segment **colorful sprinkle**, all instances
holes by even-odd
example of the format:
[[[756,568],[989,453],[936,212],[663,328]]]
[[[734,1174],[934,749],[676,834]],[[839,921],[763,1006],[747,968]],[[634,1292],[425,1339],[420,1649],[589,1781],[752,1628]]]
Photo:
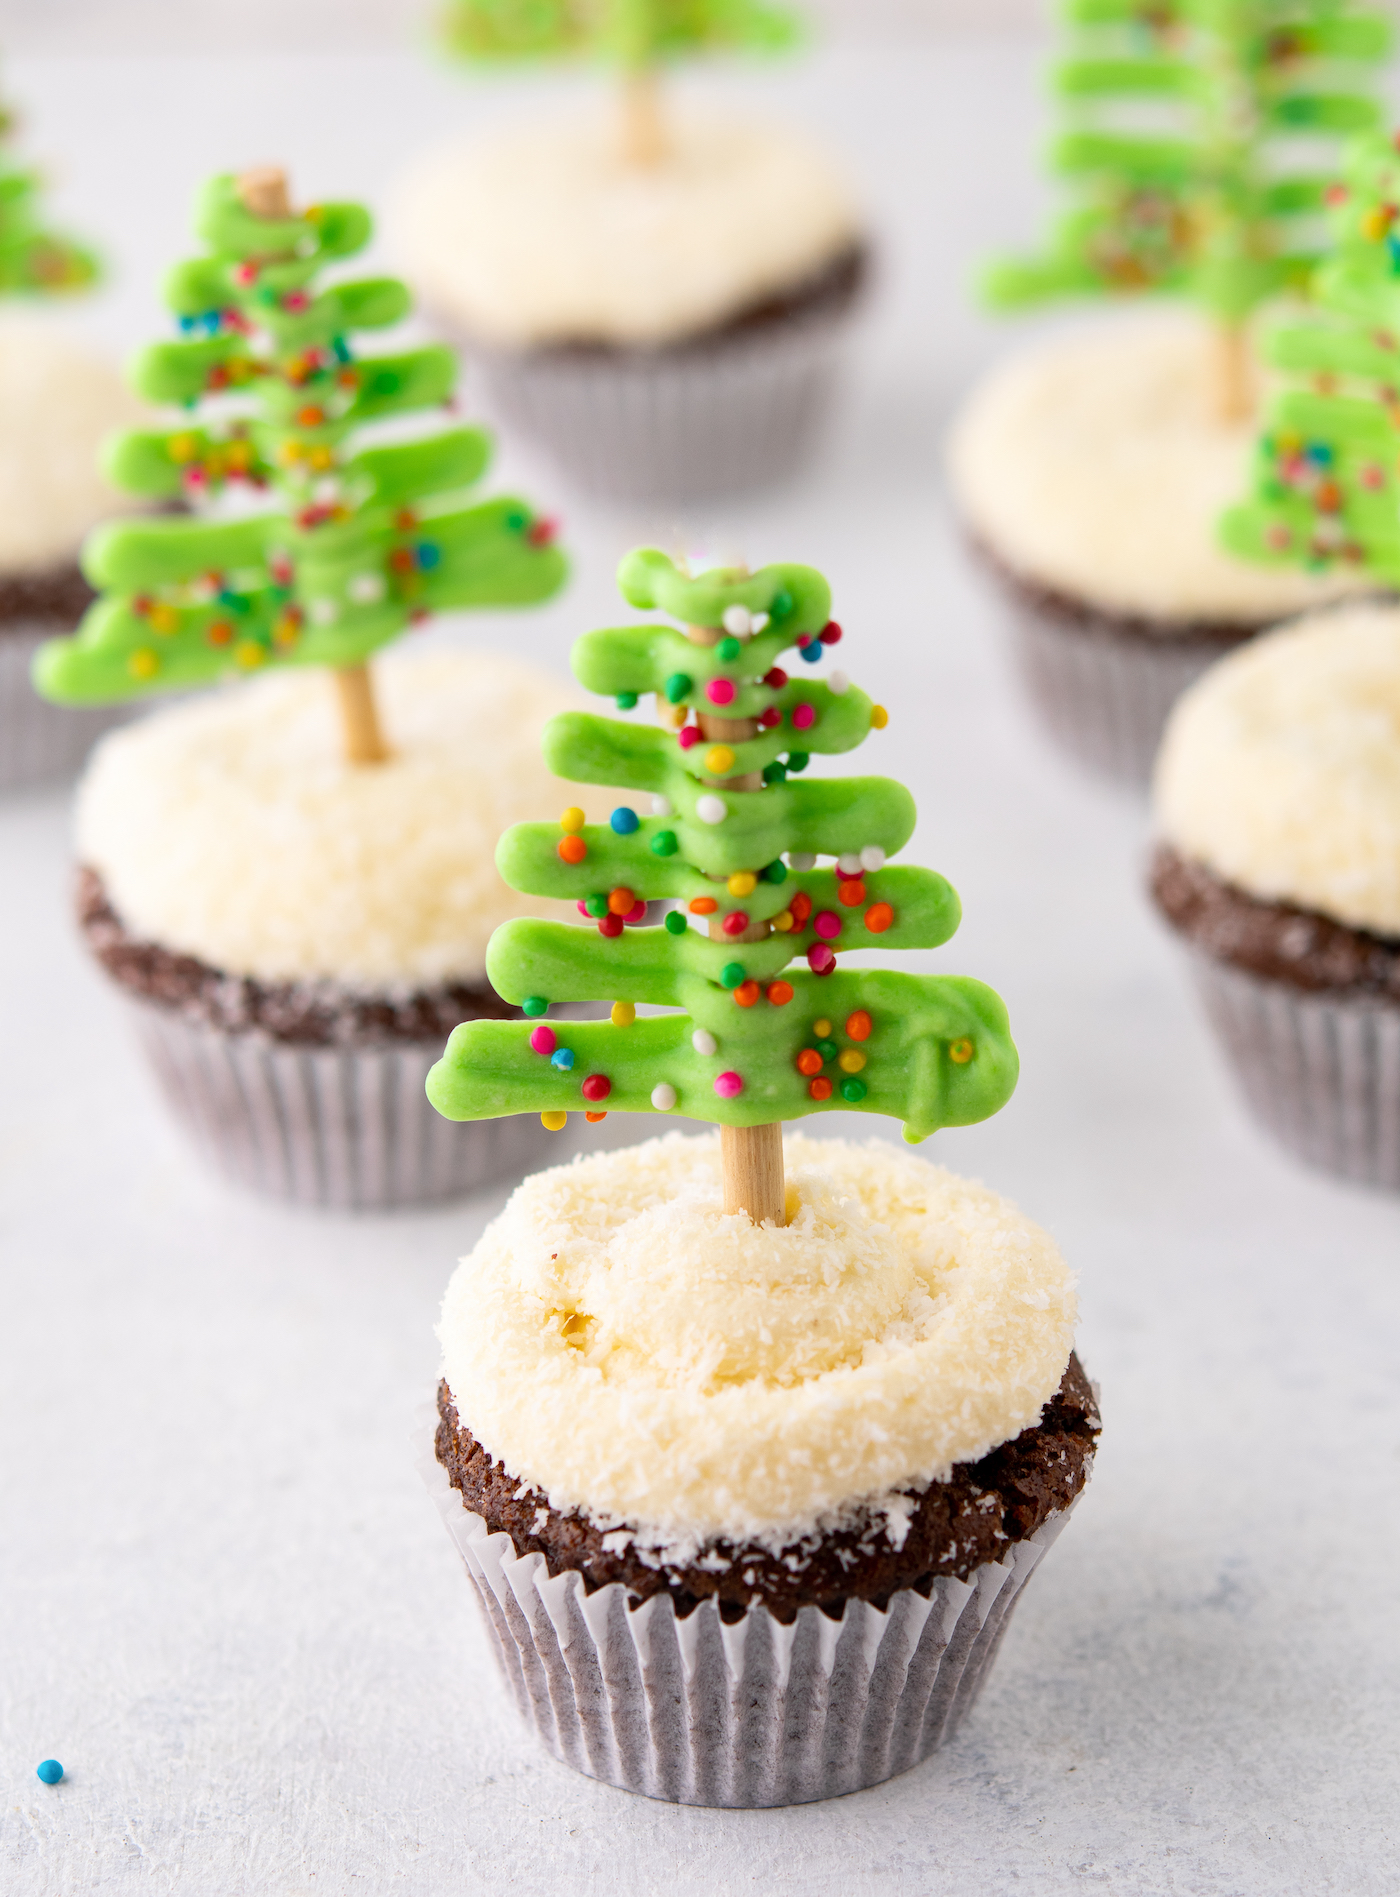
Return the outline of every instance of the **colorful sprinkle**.
[[[543,1055],[552,1055],[557,1045],[557,1038],[553,1029],[549,1025],[541,1024],[533,1029],[529,1038],[529,1045],[534,1052]]]
[[[805,1076],[817,1075],[821,1070],[823,1063],[820,1053],[814,1048],[804,1048],[797,1057],[796,1064],[799,1072]]]
[[[799,646],[799,655],[807,664],[816,664],[821,662],[824,656],[824,649],[821,644],[819,637],[812,637],[809,642]]]
[[[632,1025],[636,1018],[636,1010],[634,1004],[624,1001],[615,1001],[611,1006],[610,1017],[613,1025],[619,1027],[627,1027]]]
[[[845,1030],[849,1038],[858,1042],[863,1042],[869,1038],[873,1030],[872,1018],[868,1012],[862,1009],[852,1013],[846,1021]]]
[[[859,859],[862,870],[868,873],[878,872],[884,865],[886,861],[886,853],[881,847],[874,845],[868,845],[861,850]]]
[[[558,1047],[551,1056],[551,1064],[563,1072],[571,1071],[575,1063],[575,1055],[573,1050],[563,1047]]]
[[[821,1018],[814,1021],[812,1025],[812,1032],[820,1040],[829,1039],[832,1033],[832,1022],[826,1018]]]
[[[580,1091],[584,1098],[591,1101],[597,1101],[607,1098],[611,1092],[611,1080],[603,1074],[591,1074],[582,1081]]]
[[[614,939],[623,932],[624,925],[622,917],[611,912],[600,918],[597,925],[600,933],[610,939]]]
[[[655,817],[662,819],[669,818],[673,812],[673,807],[669,798],[663,794],[657,793],[651,797],[651,814]]]
[[[546,1014],[549,1004],[548,1000],[541,996],[527,996],[521,1004],[523,1013],[529,1018],[536,1018]]]
[[[950,1059],[957,1064],[962,1065],[967,1064],[973,1058],[974,1050],[973,1042],[967,1038],[962,1038],[951,1043],[948,1050]]]
[[[732,769],[735,762],[735,754],[730,747],[723,745],[715,745],[706,755],[704,762],[706,771],[712,775],[720,776],[728,774]]]
[[[764,784],[768,786],[783,783],[786,779],[787,773],[785,765],[778,761],[772,761],[762,769],[762,776]]]
[[[815,867],[816,859],[815,853],[791,851],[788,856],[788,862],[791,869],[798,872],[807,872]]]
[[[882,730],[889,724],[889,714],[885,707],[877,704],[872,707],[871,718],[871,725],[873,729]]]
[[[664,920],[664,926],[667,932],[675,936],[685,935],[688,926],[684,916],[679,912],[674,910],[667,913]]]
[[[864,1099],[868,1091],[867,1084],[858,1078],[850,1077],[841,1082],[840,1091],[842,1098],[849,1103],[855,1104]]]
[[[817,1101],[824,1101],[829,1099],[833,1090],[831,1081],[822,1075],[810,1081],[808,1090],[811,1097]]]
[[[714,1091],[723,1098],[735,1098],[743,1091],[742,1077],[732,1070],[725,1070],[714,1079]]]
[[[748,871],[734,872],[728,879],[727,888],[730,894],[738,898],[745,898],[753,892],[757,885],[758,878],[755,873]]]
[[[750,919],[747,912],[737,910],[728,912],[723,918],[721,926],[725,934],[733,936],[741,935],[748,929]]]
[[[788,674],[779,666],[775,666],[761,679],[764,685],[774,690],[780,690],[788,683]]]
[[[678,672],[667,678],[664,685],[664,693],[668,701],[673,705],[677,705],[691,693],[693,681],[688,675]]]
[[[866,901],[866,890],[864,882],[858,878],[841,881],[838,887],[838,898],[842,905],[848,907],[855,907]]]
[[[640,825],[640,819],[634,808],[621,806],[612,811],[609,820],[610,826],[616,834],[625,836],[635,833]]]
[[[795,927],[795,919],[790,909],[785,909],[772,918],[772,926],[775,931],[781,933],[787,933]]]
[[[771,983],[766,991],[766,998],[773,1006],[784,1006],[794,998],[794,990],[790,983],[784,980],[778,980]]]
[[[788,904],[795,926],[804,926],[811,915],[813,906],[811,897],[804,891],[799,891]]]
[[[735,988],[746,979],[746,971],[742,964],[735,961],[722,966],[719,977],[722,987],[731,990]]]
[[[831,973],[836,967],[836,956],[825,942],[817,942],[808,950],[807,959],[812,972],[820,976]]]
[[[583,839],[575,834],[568,834],[557,844],[557,855],[565,862],[571,865],[577,865],[587,858],[587,847]]]
[[[791,714],[791,723],[796,730],[805,730],[814,726],[816,722],[816,714],[815,707],[810,703],[804,701],[793,707]]]
[[[668,857],[677,853],[679,847],[677,837],[673,831],[666,830],[656,833],[651,840],[650,847],[653,853],[661,857]]]
[[[825,1037],[817,1039],[816,1050],[824,1063],[835,1058],[838,1051],[835,1042]]]
[[[850,689],[851,681],[848,674],[842,670],[836,668],[828,676],[826,682],[829,690],[833,695],[842,696]]]
[[[631,909],[622,918],[625,925],[636,926],[645,921],[647,912],[647,904],[645,900],[639,898]]]
[[[847,1049],[839,1055],[838,1065],[845,1073],[852,1074],[859,1073],[866,1064],[867,1057],[856,1049]]]
[[[676,1089],[668,1083],[663,1082],[657,1084],[652,1091],[650,1098],[653,1108],[662,1112],[669,1112],[676,1106],[678,1097]]]
[[[840,917],[832,910],[824,910],[817,913],[812,925],[817,935],[824,940],[833,940],[841,933],[842,925]]]
[[[702,916],[714,914],[718,908],[718,903],[716,899],[711,897],[698,897],[692,899],[688,906],[691,913]]]
[[[710,680],[705,687],[705,695],[712,704],[723,707],[732,704],[736,691],[733,681],[723,678]]]
[[[720,641],[717,650],[717,655],[723,663],[731,663],[738,659],[742,652],[742,647],[737,638],[727,637]]]
[[[605,1120],[607,1116],[606,1110],[600,1111],[586,1111],[585,1118],[587,1122],[595,1124]]]
[[[36,1769],[38,1778],[47,1785],[53,1785],[58,1783],[64,1778],[64,1769],[61,1763],[55,1759],[46,1759],[40,1763]]]
[[[578,908],[584,915],[593,920],[597,920],[609,913],[608,896],[604,893],[595,891],[578,903]]]
[[[716,825],[725,821],[728,814],[728,808],[723,799],[710,793],[698,799],[696,805],[696,815],[703,822],[710,825]]]
[[[693,1032],[691,1039],[693,1050],[704,1058],[712,1057],[717,1051],[717,1039],[710,1031],[698,1029]]]
[[[822,644],[830,646],[839,642],[843,635],[842,628],[837,621],[829,620],[818,636]]]
[[[757,724],[761,730],[772,730],[780,726],[782,722],[782,712],[775,706],[770,706],[760,713],[757,720]]]
[[[877,902],[867,910],[864,918],[866,926],[872,933],[883,933],[891,926],[895,918],[892,906],[885,902]]]
[[[625,916],[637,906],[637,899],[635,893],[625,886],[618,886],[610,891],[607,900],[608,911],[617,916]]]
[[[638,702],[638,694],[634,692],[620,692],[615,695],[615,700],[618,710],[629,711],[635,708]]]
[[[542,1126],[547,1130],[554,1132],[563,1130],[567,1124],[567,1112],[560,1110],[549,1110],[541,1113],[540,1118]]]
[[[779,858],[765,866],[760,873],[762,880],[774,885],[781,885],[787,878],[788,872],[787,865]]]
[[[577,833],[582,829],[586,820],[584,811],[577,807],[569,807],[561,814],[560,821],[561,828],[567,833]]]
[[[845,877],[854,877],[859,875],[862,867],[859,852],[845,852],[838,856],[836,863],[837,870]]]
[[[682,750],[689,750],[699,741],[700,733],[697,726],[683,725],[678,732],[677,740]]]
[[[805,770],[810,762],[810,757],[808,753],[797,751],[793,751],[788,754],[786,762],[788,771],[792,773],[800,773]]]

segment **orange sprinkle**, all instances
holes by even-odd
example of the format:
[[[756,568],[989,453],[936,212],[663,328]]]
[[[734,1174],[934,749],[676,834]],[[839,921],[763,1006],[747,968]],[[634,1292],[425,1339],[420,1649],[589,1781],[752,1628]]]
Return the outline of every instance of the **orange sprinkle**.
[[[799,891],[793,898],[788,907],[795,924],[800,927],[806,923],[812,912],[812,902],[810,896],[804,891]]]
[[[845,879],[838,885],[838,900],[845,906],[854,907],[864,902],[866,898],[866,891],[863,879]]]
[[[894,922],[894,912],[890,904],[878,901],[867,910],[864,920],[867,928],[873,933],[884,933]]]
[[[713,914],[718,908],[717,900],[710,897],[699,897],[691,900],[688,906],[691,913],[698,915],[706,915]]]
[[[811,1097],[818,1101],[824,1101],[830,1097],[833,1089],[831,1081],[824,1077],[819,1077],[810,1081],[808,1090]]]
[[[575,834],[568,834],[563,837],[557,846],[557,854],[566,863],[576,865],[584,861],[587,855],[587,847],[582,837]]]
[[[857,1042],[863,1042],[868,1039],[873,1029],[872,1019],[867,1010],[857,1010],[848,1017],[845,1026],[848,1037]]]
[[[297,411],[296,419],[299,426],[312,427],[319,426],[324,420],[324,414],[321,408],[315,405],[307,405]]]
[[[627,916],[636,906],[637,900],[632,890],[624,886],[619,886],[610,892],[608,898],[608,908],[613,915]]]
[[[949,1057],[955,1063],[960,1065],[969,1063],[972,1058],[974,1051],[973,1042],[966,1037],[949,1044]]]
[[[586,1120],[591,1123],[599,1123],[607,1117],[607,1112],[605,1110],[596,1112],[590,1111],[585,1113]]]
[[[760,997],[761,990],[758,982],[752,978],[738,985],[733,991],[733,999],[742,1007],[751,1007],[755,1005]]]
[[[766,992],[768,1001],[775,1006],[784,1006],[793,999],[794,993],[793,986],[782,979],[771,983]]]
[[[799,1072],[805,1075],[814,1075],[819,1073],[823,1064],[821,1055],[814,1048],[804,1048],[798,1055],[796,1064]]]

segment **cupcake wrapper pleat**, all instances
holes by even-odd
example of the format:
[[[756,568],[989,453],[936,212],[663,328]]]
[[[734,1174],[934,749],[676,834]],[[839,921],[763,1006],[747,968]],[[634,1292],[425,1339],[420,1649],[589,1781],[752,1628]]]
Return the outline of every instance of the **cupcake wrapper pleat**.
[[[1312,993],[1262,978],[1192,949],[1189,960],[1211,1021],[1228,1052],[1252,1114],[1287,1150],[1314,1167],[1361,1183],[1400,1191],[1400,1002]]]
[[[1147,786],[1168,715],[1180,694],[1230,647],[1229,643],[1143,635],[1133,637],[1073,624],[1018,597],[1006,597],[1015,660],[1022,684],[1043,726],[1059,747],[1089,771],[1129,787]]]
[[[240,1186],[292,1203],[345,1210],[381,1210],[463,1196],[500,1179],[521,1177],[554,1156],[553,1138],[534,1115],[463,1124],[443,1119],[428,1102],[424,1089],[428,1069],[442,1055],[443,1040],[348,1047],[287,1045],[255,1032],[234,1033],[189,1020],[172,1010],[127,998],[136,1031],[174,1116],[215,1170]]]
[[[502,423],[541,444],[570,480],[586,491],[617,500],[672,502],[725,494],[777,480],[793,472],[813,445],[830,408],[852,311],[848,308],[800,318],[693,349],[589,354],[497,352],[468,348],[486,406]]]
[[[894,1593],[885,1609],[850,1599],[838,1621],[808,1605],[787,1625],[760,1605],[725,1623],[712,1599],[679,1619],[667,1594],[629,1611],[624,1586],[614,1583],[589,1593],[575,1570],[550,1576],[542,1554],[517,1555],[511,1539],[468,1510],[434,1455],[432,1427],[420,1439],[423,1476],[467,1568],[518,1711],[550,1753],[589,1776],[644,1796],[704,1806],[753,1808],[809,1802],[874,1786],[916,1765],[951,1737],[977,1696],[1020,1591],[1067,1518],[1068,1509],[965,1581],[938,1576],[928,1597],[911,1588]]]
[[[100,735],[134,715],[132,706],[77,709],[51,704],[37,695],[31,681],[31,663],[40,644],[59,629],[53,626],[7,626],[0,634],[0,790],[16,789],[74,775]]]

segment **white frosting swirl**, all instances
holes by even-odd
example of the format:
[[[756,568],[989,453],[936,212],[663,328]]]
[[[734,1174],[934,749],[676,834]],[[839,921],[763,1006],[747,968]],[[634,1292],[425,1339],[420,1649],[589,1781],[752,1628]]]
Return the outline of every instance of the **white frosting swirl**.
[[[721,1211],[717,1139],[676,1134],[527,1178],[450,1281],[440,1324],[444,1374],[464,1423],[509,1472],[547,1493],[552,1505],[628,1526],[640,1543],[684,1559],[718,1536],[785,1544],[899,1488],[941,1478],[1033,1424],[1059,1384],[1071,1351],[1076,1302],[1071,1274],[1050,1238],[994,1194],[891,1144],[788,1138],[785,1157],[798,1208],[782,1230]]]
[[[397,234],[405,268],[427,301],[483,341],[517,348],[572,341],[641,346],[668,343],[719,325],[765,297],[798,287],[837,257],[860,233],[852,195],[828,159],[799,135],[770,125],[726,122],[676,112],[668,155],[652,167],[626,163],[613,125],[590,120],[532,123],[435,154],[413,172],[400,197]]]
[[[106,482],[98,471],[97,458],[102,441],[115,429],[140,423],[143,408],[122,381],[117,365],[88,350],[61,329],[32,318],[6,315],[0,322],[0,575],[36,572],[75,560],[85,535],[102,520],[134,505]]]
[[[1181,853],[1254,897],[1291,903],[1382,935],[1400,937],[1400,608],[1356,604],[1319,614],[1245,645],[1212,667],[1178,702],[1169,721],[1156,769],[1154,800],[1159,832]]]
[[[494,849],[501,831],[514,820],[550,819],[572,803],[601,818],[611,806],[604,792],[589,798],[547,772],[539,751],[546,718],[581,701],[549,673],[482,651],[433,650],[385,657],[374,668],[382,721],[393,755],[381,766],[352,766],[343,762],[333,682],[321,669],[285,672],[164,709],[102,740],[78,791],[78,859],[100,871],[115,908],[131,932],[234,973],[270,980],[330,978],[371,991],[483,978],[486,943],[495,927],[515,914],[567,912],[507,888],[494,867]]]
[[[1354,580],[1235,560],[1216,539],[1220,513],[1248,493],[1257,422],[1222,423],[1214,406],[1210,332],[1195,318],[1159,314],[1145,318],[1116,317],[1053,338],[1011,359],[977,387],[955,423],[949,453],[952,485],[967,526],[1013,573],[1113,613],[1138,616],[1170,626],[1200,620],[1259,626],[1357,590]]]

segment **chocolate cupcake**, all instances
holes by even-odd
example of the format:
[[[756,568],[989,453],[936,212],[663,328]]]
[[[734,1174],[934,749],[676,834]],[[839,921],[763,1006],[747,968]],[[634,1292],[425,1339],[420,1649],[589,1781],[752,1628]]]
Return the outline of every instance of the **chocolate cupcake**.
[[[73,630],[93,596],[77,565],[80,545],[93,525],[132,503],[117,495],[96,469],[99,445],[114,427],[137,420],[141,406],[122,384],[118,370],[50,324],[7,316],[0,324],[0,789],[15,788],[69,773],[79,765],[98,735],[129,714],[122,709],[74,710],[48,705],[35,694],[29,678],[33,655],[44,639]]]
[[[1169,723],[1154,781],[1158,843],[1151,879],[1157,907],[1186,944],[1198,986],[1254,1114],[1291,1153],[1331,1173],[1400,1191],[1400,608],[1357,604],[1308,618],[1257,641],[1214,667],[1182,698]]]
[[[1246,488],[1256,438],[1252,419],[1223,420],[1216,392],[1216,342],[1203,320],[1157,316],[1115,320],[1056,336],[998,369],[973,393],[955,426],[949,456],[955,500],[972,547],[997,585],[1023,684],[1045,727],[1063,749],[1091,770],[1125,784],[1146,784],[1168,712],[1180,693],[1215,660],[1274,623],[1366,584],[1355,577],[1249,564],[1226,553],[1217,536],[1220,516]]]
[[[242,1185],[303,1203],[362,1209],[416,1203],[461,1193],[539,1160],[550,1139],[532,1115],[474,1127],[446,1123],[426,1104],[423,1081],[452,1027],[473,1017],[513,1015],[484,976],[486,940],[498,922],[541,906],[516,896],[495,872],[494,839],[509,818],[578,796],[549,775],[539,756],[539,729],[573,699],[550,675],[492,654],[440,649],[386,658],[377,669],[391,757],[373,768],[344,761],[331,685],[316,671],[290,671],[157,712],[102,742],[78,791],[79,922],[89,946],[125,999],[170,1106],[211,1164]]]
[[[1075,1305],[1071,1276],[1051,1240],[995,1195],[887,1144],[789,1138],[786,1224],[721,1211],[720,1141],[673,1136],[528,1178],[452,1279],[440,1324],[443,1358],[431,1484],[472,1579],[503,1671],[522,1714],[556,1757],[623,1788],[684,1803],[748,1807],[802,1802],[873,1785],[911,1767],[947,1740],[975,1701],[1015,1600],[1088,1480],[1099,1425],[1094,1397],[1071,1350]]]
[[[866,267],[866,246],[852,194],[831,162],[805,139],[774,126],[678,114],[647,163],[629,155],[620,129],[592,120],[534,123],[435,155],[417,169],[402,192],[398,225],[405,266],[427,307],[463,346],[480,379],[484,400],[502,421],[540,443],[573,481],[590,492],[614,498],[682,500],[738,490],[791,473],[810,450],[827,409]]]

